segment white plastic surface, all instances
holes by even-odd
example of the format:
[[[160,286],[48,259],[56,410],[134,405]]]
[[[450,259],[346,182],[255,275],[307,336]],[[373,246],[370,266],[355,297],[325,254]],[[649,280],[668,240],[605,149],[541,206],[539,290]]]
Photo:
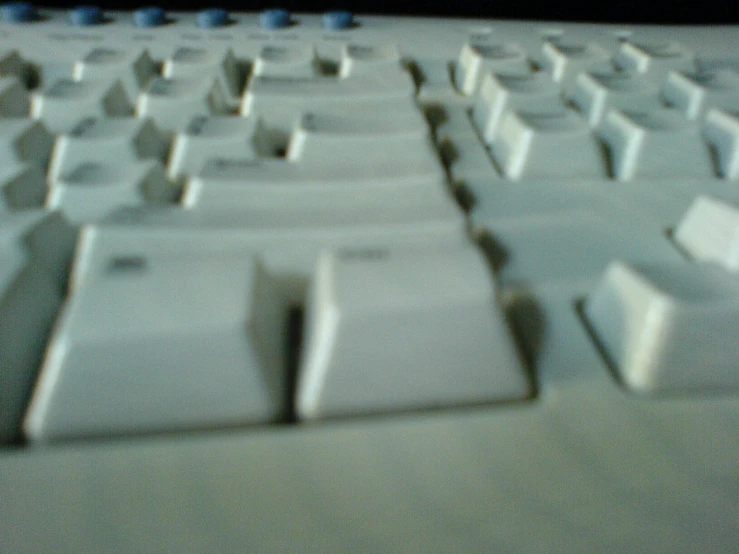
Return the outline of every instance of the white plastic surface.
[[[729,206],[738,205],[736,105],[702,112],[694,122],[694,139],[669,143],[664,169],[704,148],[708,172],[639,173],[621,182],[606,174],[588,177],[567,171],[567,160],[552,158],[531,161],[559,166],[559,177],[507,179],[491,155],[483,126],[470,120],[478,98],[458,93],[456,79],[463,45],[487,41],[521,47],[532,73],[540,67],[543,43],[596,44],[614,58],[616,66],[659,88],[659,108],[668,72],[731,70],[739,67],[737,27],[666,27],[355,16],[356,26],[340,32],[325,29],[320,15],[294,14],[291,27],[271,32],[259,26],[259,13],[233,13],[230,26],[209,29],[197,26],[195,14],[171,13],[168,25],[143,30],[131,24],[131,14],[108,11],[105,26],[71,26],[66,12],[41,9],[41,20],[25,25],[0,24],[0,74],[18,79],[32,95],[59,79],[103,80],[120,77],[131,105],[179,48],[231,53],[245,72],[265,46],[286,46],[315,51],[321,74],[311,78],[245,76],[238,110],[226,100],[227,117],[260,116],[275,149],[258,153],[271,168],[294,167],[283,155],[296,122],[306,112],[345,110],[367,116],[422,112],[429,120],[437,151],[404,165],[366,164],[359,173],[337,168],[311,174],[324,188],[309,201],[284,199],[273,189],[269,202],[234,201],[213,195],[213,211],[178,205],[117,207],[81,230],[66,307],[78,302],[113,258],[135,254],[151,259],[207,258],[215,268],[255,256],[276,279],[292,306],[304,308],[317,257],[326,249],[336,255],[453,256],[477,238],[495,273],[501,310],[533,383],[533,396],[523,401],[278,425],[252,425],[111,439],[82,438],[52,445],[4,444],[0,453],[0,551],[43,552],[482,552],[606,552],[735,553],[739,537],[739,404],[735,389],[701,385],[697,366],[669,365],[694,380],[691,389],[643,396],[622,385],[588,329],[580,308],[596,289],[610,261],[620,259],[629,264],[685,268],[698,263],[666,230],[677,230],[697,196],[709,196]],[[30,113],[16,122],[3,120],[2,156],[14,163],[36,163],[45,172],[54,137],[29,139]],[[400,62],[380,71],[338,76],[346,45],[397,48]],[[720,361],[709,344],[736,344],[735,337],[705,329],[700,364]],[[402,188],[395,180],[404,171],[436,184],[433,202],[425,201],[429,188]],[[94,313],[97,322],[132,305],[155,307],[135,294]],[[290,172],[289,196],[302,185],[300,170],[277,169],[262,185]],[[30,338],[23,326],[32,320],[24,302],[16,325],[0,327]],[[568,104],[568,94],[545,73],[556,106]],[[184,270],[170,278],[168,296],[193,275]],[[196,293],[215,295],[211,270]],[[49,255],[64,250],[45,240],[32,243]],[[180,115],[163,100],[162,121]],[[712,273],[736,280],[736,276],[713,264]],[[62,274],[69,266],[61,255],[53,265]],[[273,352],[298,354],[294,342]],[[244,311],[244,304],[224,307],[223,314]],[[533,102],[528,111],[552,111]],[[0,391],[7,391],[6,373],[1,373]],[[249,193],[269,187],[248,183]],[[385,368],[372,366],[374,378]],[[586,125],[588,116],[573,112]]]

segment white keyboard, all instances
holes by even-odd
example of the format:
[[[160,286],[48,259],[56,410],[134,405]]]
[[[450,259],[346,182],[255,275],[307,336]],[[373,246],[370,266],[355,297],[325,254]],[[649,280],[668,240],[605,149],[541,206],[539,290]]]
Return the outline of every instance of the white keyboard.
[[[563,552],[737,552],[739,530],[739,27],[662,27],[375,17],[339,12],[308,16],[284,11],[169,13],[151,7],[127,14],[86,7],[64,12],[11,3],[0,14],[0,552]]]

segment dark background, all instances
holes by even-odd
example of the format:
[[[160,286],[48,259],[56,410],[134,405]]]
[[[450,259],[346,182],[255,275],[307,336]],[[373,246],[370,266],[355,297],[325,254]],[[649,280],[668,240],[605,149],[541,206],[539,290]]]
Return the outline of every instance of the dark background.
[[[362,0],[341,2],[316,0],[251,2],[231,0],[206,2],[169,1],[161,0],[159,5],[173,11],[184,11],[197,10],[208,7],[221,7],[236,11],[252,12],[271,7],[281,7],[298,12],[321,12],[331,9],[350,9],[359,14],[418,15],[449,17],[546,20],[668,24],[718,24],[739,23],[739,2],[735,0],[720,1],[716,0],[659,1],[619,0],[532,0],[449,0],[445,2],[412,0]],[[156,5],[156,0],[110,0],[100,4],[106,9],[132,9],[145,5]],[[41,4],[48,7],[66,8],[83,3],[94,3],[89,0],[74,2],[59,0],[52,2],[42,0]]]

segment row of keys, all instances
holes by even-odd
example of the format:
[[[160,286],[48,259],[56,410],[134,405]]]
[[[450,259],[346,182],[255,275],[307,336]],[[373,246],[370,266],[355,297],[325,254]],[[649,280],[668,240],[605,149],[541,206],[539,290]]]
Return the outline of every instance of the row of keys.
[[[25,421],[26,436],[36,441],[269,422],[283,418],[290,407],[286,404],[285,345],[287,302],[283,289],[285,276],[296,272],[309,278],[304,296],[306,324],[294,403],[299,418],[309,419],[516,399],[530,395],[530,387],[500,308],[494,279],[478,250],[458,246],[369,248],[311,248],[308,264],[293,265],[290,255],[300,257],[289,236],[272,235],[270,245],[258,245],[260,235],[241,228],[242,239],[233,244],[227,222],[216,226],[122,225],[112,221],[95,225],[80,237],[71,296],[57,321]],[[601,346],[627,386],[639,392],[701,390],[738,385],[735,364],[739,326],[739,241],[739,208],[707,197],[697,199],[679,226],[674,239],[693,258],[690,263],[643,267],[619,262],[612,264],[585,300],[582,312]],[[4,353],[23,360],[2,392],[6,436],[20,425],[24,401],[60,299],[74,233],[56,214],[27,213],[3,220],[2,247],[18,261],[5,267],[0,318],[12,317],[14,303],[27,304],[31,289],[37,313],[45,315]],[[274,257],[280,240],[287,255],[276,262]],[[210,385],[203,388],[201,368],[208,368]],[[368,371],[379,358],[385,371]],[[707,340],[717,334],[730,339],[722,342]],[[34,263],[34,272],[22,270]],[[215,350],[203,346],[218,343]]]
[[[610,110],[595,134],[585,121],[573,112],[560,107],[546,111],[513,110],[504,112],[496,129],[493,140],[489,142],[492,156],[504,176],[513,180],[536,178],[605,178],[609,176],[625,181],[643,178],[688,177],[708,178],[716,175],[730,179],[738,178],[737,161],[739,154],[739,113],[712,109],[708,114],[703,128],[672,110],[664,108],[645,112],[630,112]]]
[[[462,94],[473,96],[480,86],[484,77],[491,73],[519,75],[530,73],[535,65],[549,74],[554,82],[560,85],[566,93],[571,92],[578,75],[584,72],[612,72],[616,70],[641,75],[651,81],[661,82],[671,70],[692,73],[698,70],[694,55],[677,43],[669,42],[656,44],[624,43],[614,55],[595,42],[571,44],[563,42],[544,42],[539,60],[534,64],[519,45],[496,42],[491,34],[491,39],[468,42],[462,48],[455,68],[454,81],[457,88]]]
[[[85,255],[104,255],[103,264],[87,268],[83,286],[75,287],[57,322],[25,420],[25,432],[32,441],[261,423],[282,419],[291,407],[286,403],[285,340],[287,307],[281,289],[283,278],[247,248],[226,257],[215,252],[173,257],[136,240],[129,242],[130,251],[110,250],[87,232],[74,265],[84,267]],[[498,302],[494,279],[481,252],[471,246],[448,249],[428,246],[422,249],[349,249],[316,254],[306,295],[305,330],[294,405],[300,419],[308,419],[518,399],[530,395],[530,386]],[[15,271],[1,294],[9,300],[23,293],[27,276]],[[34,342],[14,345],[37,361],[41,344],[37,335]],[[25,368],[18,377],[26,380],[20,388],[27,393],[30,370]],[[3,396],[22,396],[18,390],[4,389]],[[384,372],[368,371],[380,360]],[[39,299],[47,288],[35,283]],[[203,386],[203,371],[207,371],[209,386]],[[106,310],[93,309],[104,302]],[[403,355],[413,351],[414,360]]]
[[[3,4],[0,8],[0,15],[4,22],[13,24],[28,23],[39,20],[40,16],[37,9],[33,4],[21,2]],[[83,26],[101,25],[110,21],[100,6],[79,6],[70,10],[69,15],[70,20],[74,25]],[[132,20],[135,26],[143,28],[158,27],[171,22],[165,10],[159,7],[146,7],[133,11]],[[270,30],[275,30],[290,27],[295,23],[289,11],[281,9],[270,9],[262,11],[259,17],[259,23],[261,27]],[[201,11],[196,14],[197,25],[202,28],[215,28],[227,26],[233,22],[228,11],[220,8],[210,8]],[[333,31],[350,29],[356,26],[353,14],[347,11],[335,10],[324,13],[322,21],[324,28]]]
[[[541,73],[505,74],[491,74],[487,75],[473,101],[473,118],[484,141],[488,143],[495,139],[496,132],[504,111],[516,109],[544,113],[564,108],[568,103],[586,115],[589,124],[593,127],[598,127],[609,110],[614,109],[630,112],[646,112],[668,106],[692,120],[701,119],[710,108],[722,108],[739,112],[739,75],[732,71],[725,70],[708,73],[692,74],[677,72],[670,72],[662,90],[656,85],[637,76],[621,73],[605,73],[591,72],[578,74],[572,93],[567,97],[563,97],[561,88]]]

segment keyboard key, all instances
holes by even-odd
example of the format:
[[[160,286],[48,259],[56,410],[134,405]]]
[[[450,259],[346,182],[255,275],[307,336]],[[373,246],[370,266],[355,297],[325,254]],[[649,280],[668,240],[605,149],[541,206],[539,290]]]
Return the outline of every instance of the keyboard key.
[[[122,50],[106,48],[95,48],[86,54],[73,65],[73,77],[77,80],[100,80],[107,81],[120,80],[130,101],[135,102],[141,90],[145,88],[150,80],[158,73],[158,68],[147,50]]]
[[[701,196],[695,200],[675,231],[673,236],[677,244],[694,259],[701,262],[710,262],[718,264],[726,270],[739,275],[739,207],[709,197]]]
[[[135,163],[121,164],[100,162],[96,163],[82,163],[67,173],[61,174],[54,183],[50,184],[47,199],[47,207],[61,209],[70,220],[83,222],[87,220],[97,219],[117,208],[124,206],[140,205],[146,203],[165,204],[174,202],[178,195],[178,187],[167,180],[162,166],[155,161],[140,161]]]
[[[463,46],[454,70],[454,81],[459,92],[468,96],[473,96],[477,91],[483,78],[490,73],[498,73],[508,75],[525,75],[531,73],[531,68],[525,52],[517,44],[493,43],[486,41],[475,42],[471,40]]]
[[[189,79],[209,77],[214,77],[218,82],[229,103],[235,107],[238,105],[244,84],[244,80],[240,66],[232,51],[224,49],[218,50],[199,48],[184,47],[176,50],[171,56],[164,60],[162,75],[168,79]]]
[[[407,112],[384,114],[310,112],[303,115],[294,129],[287,151],[287,159],[291,161],[302,161],[313,164],[337,165],[342,164],[373,165],[377,168],[378,176],[382,174],[382,169],[389,164],[391,159],[409,156],[410,151],[418,150],[421,157],[427,152],[432,155],[429,127],[420,111],[412,110]]]
[[[344,78],[352,76],[365,75],[370,76],[382,73],[396,73],[403,74],[407,72],[402,63],[400,53],[395,45],[368,45],[351,43],[342,47],[338,76]]]
[[[29,116],[30,110],[30,97],[24,85],[16,77],[0,77],[0,117],[7,118],[24,118]]]
[[[24,410],[32,389],[54,319],[63,297],[67,271],[75,241],[76,231],[58,214],[33,210],[15,214],[4,214],[0,219],[0,444],[19,439]]]
[[[736,363],[739,357],[739,282],[736,277],[716,267],[694,263],[641,267],[633,267],[621,262],[614,262],[585,302],[584,313],[607,357],[626,386],[637,392],[650,393],[693,390],[707,391],[739,386],[739,374]]]
[[[521,110],[530,113],[550,113],[560,111],[564,109],[560,88],[543,74],[538,73],[529,75],[488,75],[483,81],[478,95],[472,109],[472,120],[486,143],[490,144],[495,140],[499,125],[505,112],[509,110]]]
[[[181,200],[185,207],[213,212],[255,209],[274,209],[278,207],[299,206],[303,209],[316,209],[330,203],[336,210],[363,205],[369,210],[381,205],[414,203],[431,206],[452,201],[447,188],[445,175],[434,151],[419,149],[388,159],[380,169],[374,164],[325,164],[287,162],[273,159],[211,159],[197,175],[188,180]]]
[[[310,419],[453,406],[516,399],[527,396],[530,390],[513,341],[498,303],[494,280],[482,255],[474,247],[449,253],[407,253],[328,254],[320,257],[308,299],[303,354],[299,370],[296,408],[299,418]]]
[[[47,190],[45,176],[42,170],[35,165],[20,165],[0,166],[0,217],[3,217],[2,213],[12,210],[34,208],[43,208]]]
[[[410,75],[406,73],[385,73],[375,76],[360,76],[342,79],[330,77],[303,78],[283,77],[255,77],[251,79],[242,103],[241,115],[261,115],[269,126],[284,126],[291,128],[299,116],[306,111],[317,110],[329,112],[339,109],[350,110],[363,113],[382,113],[406,111],[417,109],[414,100],[414,87]]]
[[[646,113],[626,113],[616,110],[609,111],[600,129],[600,134],[610,150],[611,172],[616,179],[623,181],[642,178],[679,177],[712,177],[714,173],[707,145],[704,141],[698,127],[671,110],[664,109]]]
[[[100,161],[122,165],[134,164],[146,157],[165,163],[169,147],[167,137],[159,130],[151,119],[131,118],[106,119],[102,118],[85,118],[67,134],[59,136],[56,141],[48,173],[49,181],[53,183],[63,174],[67,173],[82,164]]]
[[[196,116],[184,129],[175,136],[168,168],[168,175],[173,179],[182,175],[196,175],[208,160],[218,158],[228,157],[252,160],[262,155],[269,155],[271,148],[270,139],[259,118],[253,117],[218,117]]]
[[[663,95],[667,102],[682,112],[690,119],[698,119],[710,108],[727,108],[739,111],[739,75],[728,70],[709,73],[688,74],[677,72],[671,72],[664,87]]]
[[[267,45],[262,47],[252,66],[252,75],[267,77],[297,77],[310,78],[320,75],[320,64],[314,47],[309,45]]]
[[[492,155],[503,173],[508,179],[517,180],[532,178],[581,178],[604,177],[606,173],[606,164],[599,145],[585,121],[568,111],[563,111],[547,114],[540,114],[517,111],[506,113],[500,126],[497,138],[492,146]]]
[[[594,42],[590,42],[582,44],[569,43],[560,41],[547,41],[543,43],[541,65],[543,70],[549,72],[553,80],[561,86],[566,92],[570,93],[579,74],[588,71],[594,71],[607,72],[613,69],[613,65],[610,53]]]
[[[202,79],[170,79],[156,78],[152,80],[145,91],[140,94],[136,113],[140,117],[152,117],[159,127],[166,131],[175,132],[189,123],[193,116],[202,115],[225,115],[229,113],[230,109],[220,84],[216,79],[211,77]]]
[[[76,289],[58,322],[24,424],[26,436],[33,441],[213,428],[275,421],[285,414],[286,387],[283,373],[284,315],[276,283],[257,260],[245,256],[217,257],[145,257],[134,251],[112,256],[96,275],[88,275],[84,285]]]
[[[713,109],[708,112],[705,121],[705,134],[706,138],[712,146],[715,153],[720,175],[726,178],[735,179],[739,177],[739,110],[732,111]]]
[[[614,57],[614,64],[624,71],[640,73],[652,80],[661,83],[665,79],[670,71],[678,71],[693,72],[697,70],[694,54],[675,42],[670,41],[666,42],[640,43],[624,42]]]
[[[124,117],[133,115],[133,110],[120,81],[111,82],[101,81],[76,81],[64,79],[58,81],[49,87],[35,94],[32,101],[31,110],[32,117],[42,119],[50,130],[56,133],[68,132],[82,119],[86,117]]]
[[[26,119],[20,119],[4,120],[0,119],[0,165],[12,165],[16,163],[30,163],[45,170],[54,144],[54,138],[43,122]]]
[[[608,110],[613,108],[625,111],[648,112],[662,107],[659,95],[659,87],[636,74],[610,72],[612,73],[592,73],[581,73],[577,78],[574,90],[571,97],[571,103],[587,116],[589,124],[593,127],[598,126]]]

